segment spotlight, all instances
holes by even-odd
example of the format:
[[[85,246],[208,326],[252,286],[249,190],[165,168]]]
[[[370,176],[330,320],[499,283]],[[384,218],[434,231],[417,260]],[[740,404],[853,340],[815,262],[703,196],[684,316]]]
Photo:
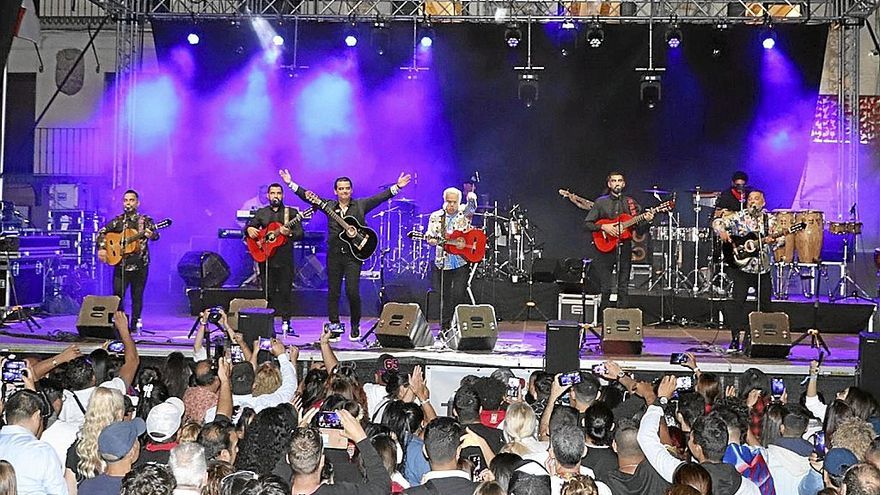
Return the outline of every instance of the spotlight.
[[[647,72],[642,74],[640,80],[640,101],[649,109],[654,109],[661,100],[661,77],[659,73]]]
[[[279,35],[275,35],[274,37],[273,35],[272,41],[273,45],[278,46],[283,46],[284,42],[284,38],[283,37]]]
[[[195,45],[199,44],[200,40],[200,38],[198,34],[194,32],[192,32],[187,35],[187,40],[190,45]]]
[[[776,40],[777,36],[775,31],[771,25],[767,25],[762,29],[760,37],[763,48],[769,50],[774,48],[776,44]]]
[[[348,26],[345,32],[344,42],[347,47],[355,47],[358,43],[358,33],[356,24],[353,22],[348,25]]]
[[[578,33],[576,24],[571,20],[566,20],[560,25],[560,29],[558,33],[558,39],[562,56],[566,57],[572,53],[577,47]]]
[[[680,28],[677,22],[672,22],[667,28],[665,35],[665,39],[667,44],[669,48],[677,48],[681,45],[682,39],[682,33]]]
[[[519,81],[518,86],[518,98],[527,108],[531,108],[538,99],[539,95],[539,78],[537,72],[530,70],[524,70],[518,74]]]
[[[601,25],[597,20],[590,24],[586,37],[590,48],[599,48],[602,44],[604,40],[604,31]]]
[[[435,36],[434,29],[429,21],[423,24],[420,28],[419,37],[419,45],[423,48],[430,48],[433,44],[433,40]]]
[[[387,52],[390,46],[390,31],[388,25],[384,20],[377,18],[373,25],[371,33],[371,43],[377,54],[381,56]]]
[[[505,40],[507,45],[511,48],[516,48],[519,44],[522,39],[522,32],[520,28],[518,23],[513,22],[507,24],[505,32]]]

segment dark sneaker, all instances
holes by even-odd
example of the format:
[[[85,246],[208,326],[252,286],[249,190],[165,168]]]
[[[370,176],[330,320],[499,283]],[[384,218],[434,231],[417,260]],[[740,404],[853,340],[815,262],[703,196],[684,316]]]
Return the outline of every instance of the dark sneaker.
[[[740,343],[738,338],[736,339],[732,339],[729,346],[727,350],[728,353],[735,353],[740,351]]]
[[[350,333],[349,338],[350,341],[358,341],[360,338],[360,328],[357,326],[353,326]]]

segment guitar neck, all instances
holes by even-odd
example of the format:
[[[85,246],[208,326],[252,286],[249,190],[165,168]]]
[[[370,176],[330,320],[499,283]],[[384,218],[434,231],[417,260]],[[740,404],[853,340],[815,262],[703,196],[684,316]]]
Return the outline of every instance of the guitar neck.
[[[345,229],[350,228],[350,225],[337,213],[331,209],[327,206],[325,206],[324,209],[328,216],[340,225]]]
[[[625,229],[630,227],[644,220],[645,216],[645,213],[633,217],[629,220],[621,223],[622,228]]]

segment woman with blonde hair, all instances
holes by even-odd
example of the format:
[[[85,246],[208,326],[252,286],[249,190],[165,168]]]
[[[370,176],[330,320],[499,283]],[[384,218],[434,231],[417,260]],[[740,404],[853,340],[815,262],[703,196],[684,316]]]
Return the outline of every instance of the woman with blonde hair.
[[[7,460],[0,460],[0,495],[17,495],[17,489],[15,471],[12,465]]]
[[[93,478],[103,473],[106,467],[106,463],[101,457],[98,451],[98,436],[105,427],[111,423],[121,421],[125,414],[125,405],[122,393],[118,390],[102,387],[97,387],[90,399],[85,414],[84,422],[77,441],[68,450],[67,468],[74,472],[78,481],[88,478]]]
[[[253,391],[252,395],[255,397],[262,395],[267,395],[276,391],[281,385],[281,375],[279,369],[269,362],[264,362],[257,368],[254,380]]]
[[[531,406],[524,402],[514,402],[508,407],[504,422],[503,433],[507,443],[501,451],[513,453],[523,456],[547,451],[547,445],[537,440],[538,421],[535,413]]]
[[[593,479],[585,475],[575,475],[568,479],[563,485],[561,491],[561,495],[598,495],[598,489]]]

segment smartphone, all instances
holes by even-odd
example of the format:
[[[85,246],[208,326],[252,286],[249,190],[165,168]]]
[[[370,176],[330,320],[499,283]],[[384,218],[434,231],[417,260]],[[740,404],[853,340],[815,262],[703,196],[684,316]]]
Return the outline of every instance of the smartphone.
[[[686,363],[688,360],[686,353],[674,352],[676,353],[671,353],[670,358],[670,364],[679,365]]]
[[[23,383],[22,374],[28,364],[23,360],[8,360],[3,364],[2,373],[2,381],[8,383]]]
[[[335,411],[321,411],[316,415],[317,424],[319,428],[330,429],[343,429],[342,425],[338,415]]]
[[[777,399],[781,397],[785,392],[785,385],[783,379],[780,377],[771,378],[771,395]]]
[[[230,357],[233,364],[241,363],[245,361],[244,353],[240,345],[236,344],[232,344],[230,347]]]
[[[558,379],[559,385],[565,387],[573,385],[581,382],[581,377],[579,371],[574,371],[567,373],[561,374]]]
[[[813,436],[813,441],[814,451],[820,459],[824,459],[826,452],[825,435],[825,431],[818,431]]]
[[[592,368],[592,373],[599,376],[603,376],[606,374],[607,370],[605,363],[598,363],[600,364],[593,365]]]
[[[259,350],[264,351],[271,351],[272,342],[272,338],[265,338],[261,337],[259,340]]]
[[[472,463],[473,467],[472,476],[473,478],[477,478],[482,472],[486,468],[483,464],[482,455],[468,455],[468,460]]]
[[[119,354],[124,353],[125,349],[124,343],[118,340],[114,340],[109,344],[107,348],[109,352]]]
[[[689,376],[676,377],[676,390],[689,390],[693,389],[694,385],[693,381],[693,377]]]
[[[520,379],[515,377],[508,378],[506,396],[510,398],[518,398],[520,394],[520,388],[521,386]]]

